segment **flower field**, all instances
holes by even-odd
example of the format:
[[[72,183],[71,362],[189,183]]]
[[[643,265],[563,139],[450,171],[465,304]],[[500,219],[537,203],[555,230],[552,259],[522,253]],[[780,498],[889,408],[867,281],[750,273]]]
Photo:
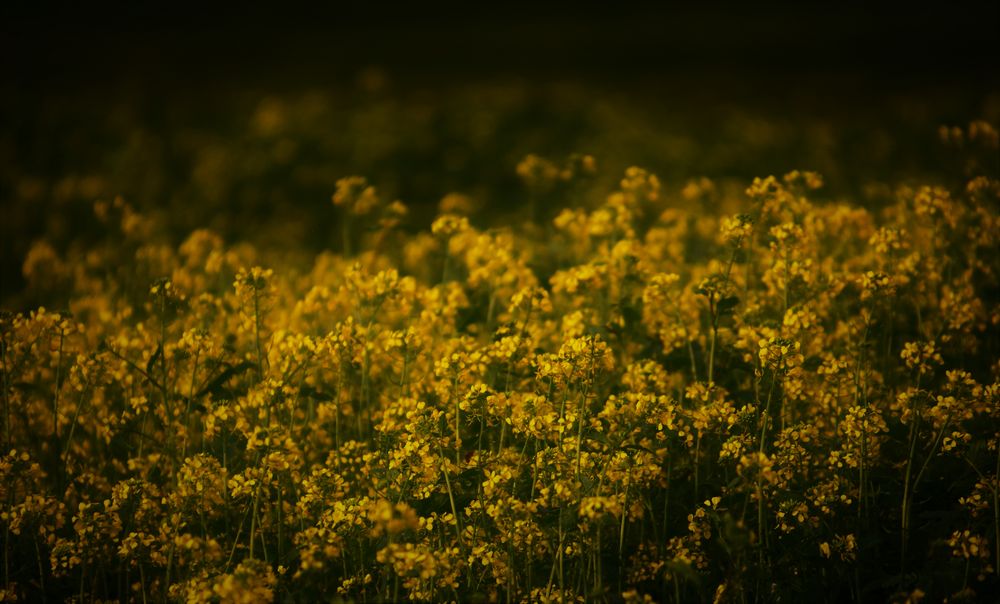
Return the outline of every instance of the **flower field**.
[[[54,227],[19,259],[24,284],[0,319],[2,592],[6,601],[261,602],[617,602],[986,601],[1000,589],[1000,179],[997,130],[984,120],[936,129],[947,175],[882,183],[858,197],[827,194],[823,174],[794,168],[753,178],[667,180],[642,167],[610,168],[599,150],[556,157],[529,154],[501,165],[519,205],[507,213],[483,207],[475,195],[440,189],[434,203],[410,207],[369,175],[295,173],[313,186],[328,186],[315,212],[332,227],[320,251],[296,245],[296,232],[272,224],[267,246],[110,194],[82,179],[67,181],[87,203],[71,206],[88,230],[82,237]],[[256,165],[293,165],[302,151],[277,135],[292,114],[264,104],[252,122],[269,150]],[[197,141],[207,152],[193,178],[220,200],[236,194],[233,161],[220,142]]]

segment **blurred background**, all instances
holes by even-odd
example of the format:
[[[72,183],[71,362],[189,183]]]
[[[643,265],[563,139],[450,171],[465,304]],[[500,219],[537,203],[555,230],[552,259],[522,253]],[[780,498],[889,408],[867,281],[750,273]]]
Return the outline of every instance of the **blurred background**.
[[[520,220],[527,193],[514,168],[530,152],[561,162],[572,152],[593,154],[599,167],[593,185],[552,203],[586,203],[611,189],[627,165],[641,165],[660,175],[668,194],[677,197],[687,182],[703,177],[745,184],[754,176],[804,169],[820,171],[826,180],[823,196],[874,204],[887,185],[914,180],[948,183],[970,169],[938,141],[938,126],[967,126],[972,119],[1000,123],[1000,4],[993,2],[909,6],[905,12],[887,7],[782,5],[660,5],[504,4],[489,12],[460,3],[390,7],[351,2],[275,14],[254,7],[206,13],[203,6],[180,3],[167,8],[133,7],[94,12],[93,7],[13,4],[0,9],[0,205],[0,304],[18,306],[23,258],[33,242],[43,237],[67,258],[99,235],[92,204],[119,196],[160,221],[164,240],[176,244],[194,228],[211,227],[230,241],[247,240],[266,249],[298,248],[313,252],[335,247],[338,215],[329,200],[338,177],[365,175],[387,199],[401,199],[412,209],[407,229],[426,228],[442,196],[453,191],[467,194],[482,208],[479,223]]]

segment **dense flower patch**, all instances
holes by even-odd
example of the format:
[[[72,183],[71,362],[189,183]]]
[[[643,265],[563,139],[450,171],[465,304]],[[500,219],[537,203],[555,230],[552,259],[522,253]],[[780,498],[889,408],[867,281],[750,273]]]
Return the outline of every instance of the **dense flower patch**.
[[[824,198],[822,175],[801,170],[732,187],[703,179],[670,188],[647,170],[631,167],[600,203],[532,208],[535,221],[493,225],[467,196],[448,194],[428,230],[405,230],[408,209],[359,176],[339,180],[327,210],[340,215],[339,246],[303,266],[201,229],[170,246],[160,223],[120,198],[93,205],[104,233],[71,255],[39,240],[22,263],[28,289],[56,306],[3,314],[0,488],[4,545],[3,598],[156,601],[459,601],[463,602],[917,600],[974,599],[1000,588],[1000,253],[1000,184],[995,173],[971,174],[963,188],[901,183],[869,206]],[[515,168],[531,199],[548,200],[543,192],[586,188],[601,159],[579,154],[563,162],[530,155]],[[997,131],[979,122],[941,135],[996,155]]]

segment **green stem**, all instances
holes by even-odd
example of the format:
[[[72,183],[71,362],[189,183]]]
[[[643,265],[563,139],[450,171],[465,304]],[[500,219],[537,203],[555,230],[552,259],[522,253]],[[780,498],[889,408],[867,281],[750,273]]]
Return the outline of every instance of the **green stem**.
[[[696,445],[693,465],[694,477],[694,490],[695,500],[699,501],[699,494],[700,454],[701,430],[699,429],[696,436]]]
[[[457,376],[453,382],[452,391],[452,397],[454,401],[454,410],[455,416],[454,427],[455,449],[455,461],[456,467],[461,467],[461,448],[460,425],[460,404],[458,396],[455,395],[455,388],[457,384]]]
[[[56,367],[56,379],[53,406],[53,436],[58,444],[59,433],[59,403],[61,387],[61,379],[62,359],[64,340],[64,330],[60,324],[58,355]]]
[[[912,490],[915,492],[918,484],[926,471],[931,461],[936,453],[941,441],[950,421],[950,416],[945,419],[945,420],[936,437],[929,452],[915,478],[914,478]]]
[[[249,553],[249,558],[254,560],[255,550],[255,535],[257,528],[258,511],[260,496],[261,481],[258,477],[254,490],[253,500],[249,511],[250,517],[250,529],[248,537]],[[234,548],[235,551],[235,543]]]
[[[11,407],[9,395],[9,371],[7,365],[8,344],[6,338],[0,338],[0,368],[2,371],[3,380],[1,385],[4,407],[4,425],[5,451],[10,451],[11,447],[11,431],[10,427],[11,415]]]
[[[696,360],[690,334],[685,323],[681,317],[679,304],[675,298],[673,304],[674,313],[677,323],[683,327],[684,331],[684,335],[688,352],[692,375],[692,381],[697,382],[698,378]]]
[[[39,582],[41,597],[43,604],[46,602],[47,598],[44,569],[37,533],[36,533],[33,539],[35,547],[37,564],[39,573]]]
[[[620,570],[624,568],[624,561],[623,557],[625,532],[627,518],[629,487],[630,485],[632,469],[630,465],[628,475],[628,479],[626,483],[623,501],[622,515],[620,524],[618,549],[619,565]]]
[[[456,537],[459,545],[464,554],[466,548],[464,542],[462,535],[460,519],[458,514],[453,491],[447,469],[442,464],[441,472],[445,480],[446,488],[449,498],[450,505],[455,523],[456,533]],[[439,447],[439,456],[443,459],[444,457],[443,452]]]
[[[993,498],[994,524],[995,563],[994,568],[994,574],[1000,577],[1000,483],[1000,451],[1000,441],[996,444],[998,450],[994,476],[991,487]]]
[[[720,314],[718,311],[718,305],[714,300],[714,293],[709,297],[710,311],[712,317],[710,339],[710,345],[708,369],[708,383],[713,383],[714,373],[715,352]],[[730,278],[731,270],[735,261],[739,245],[735,245],[733,249],[726,267],[722,286],[719,291],[723,292],[728,285]]]
[[[759,452],[764,453],[766,435],[768,424],[770,420],[771,404],[775,387],[777,380],[777,374],[772,370],[772,379],[765,405],[765,409],[761,417],[761,430],[759,442]]]
[[[255,282],[253,299],[254,307],[254,331],[257,367],[258,382],[263,379],[263,368],[262,349],[260,339],[261,324],[259,302],[259,293]]]
[[[912,424],[909,438],[910,444],[904,479],[904,489],[901,513],[901,545],[900,560],[901,574],[905,573],[906,553],[910,524],[909,520],[910,512],[910,501],[912,496],[911,479],[913,464],[919,429],[920,417],[916,409],[914,404]]]

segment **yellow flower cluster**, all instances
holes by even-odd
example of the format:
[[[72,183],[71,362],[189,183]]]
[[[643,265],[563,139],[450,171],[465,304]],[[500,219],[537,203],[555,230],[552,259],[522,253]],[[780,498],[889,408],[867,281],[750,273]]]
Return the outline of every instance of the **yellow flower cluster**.
[[[321,601],[802,601],[815,581],[834,599],[893,599],[886,586],[943,600],[964,589],[983,596],[1000,586],[1000,333],[997,187],[991,174],[956,186],[889,187],[882,205],[823,200],[821,175],[803,170],[744,183],[698,178],[681,187],[637,166],[602,178],[592,157],[577,154],[563,163],[529,155],[515,168],[535,209],[525,225],[496,219],[466,194],[448,194],[434,217],[400,230],[406,206],[384,203],[367,179],[350,176],[330,184],[344,232],[344,252],[273,254],[202,228],[172,246],[157,221],[120,201],[95,208],[110,235],[78,262],[54,242],[35,244],[22,264],[28,293],[64,312],[35,307],[0,315],[0,494],[5,553],[5,598],[206,602]],[[257,127],[273,134],[292,115],[264,107]],[[991,142],[996,132],[979,123],[945,138]],[[564,195],[573,205],[548,207]]]

